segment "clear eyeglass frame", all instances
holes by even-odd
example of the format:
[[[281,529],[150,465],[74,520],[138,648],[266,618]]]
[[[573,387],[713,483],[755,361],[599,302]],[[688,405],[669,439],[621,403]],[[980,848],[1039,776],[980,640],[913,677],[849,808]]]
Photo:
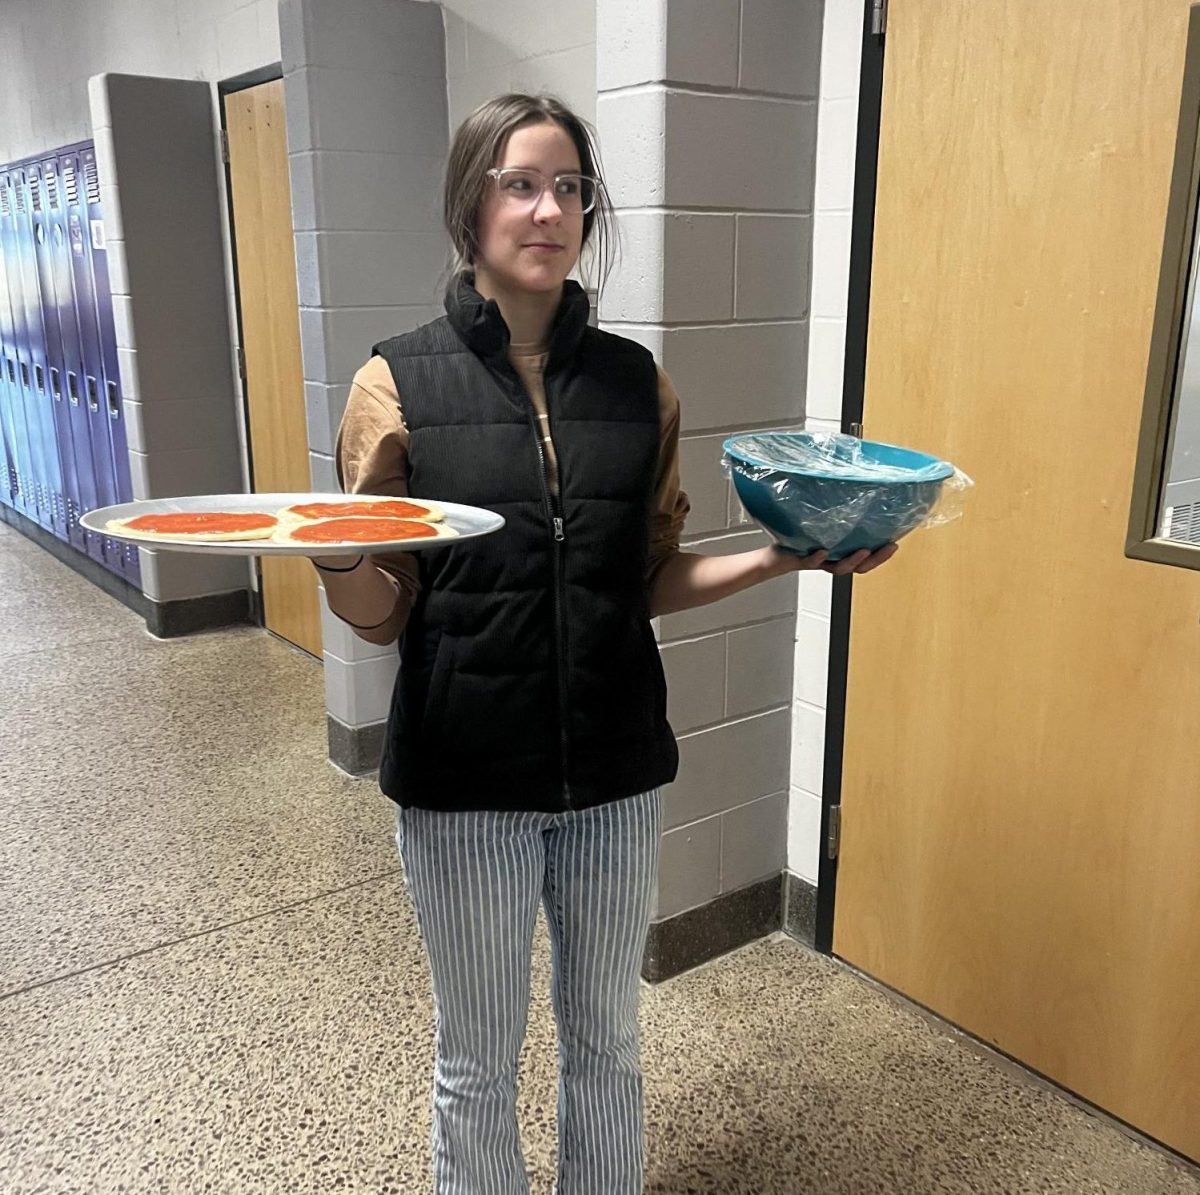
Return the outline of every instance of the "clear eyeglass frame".
[[[596,206],[601,181],[593,176],[575,172],[560,173],[549,179],[539,171],[520,168],[492,168],[487,171],[487,177],[493,180],[497,194],[501,201],[524,208],[535,208],[540,202],[548,186],[553,186],[555,200],[565,216],[582,216],[592,211]],[[504,189],[504,181],[506,177],[511,179],[519,176],[537,181],[538,187],[527,194],[518,194]],[[579,208],[564,204],[565,195],[559,195],[559,186],[567,179],[579,183],[581,202]]]

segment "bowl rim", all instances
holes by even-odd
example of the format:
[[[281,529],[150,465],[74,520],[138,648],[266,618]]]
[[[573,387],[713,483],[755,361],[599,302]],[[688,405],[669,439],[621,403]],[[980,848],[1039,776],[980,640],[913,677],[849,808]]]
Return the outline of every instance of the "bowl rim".
[[[955,470],[953,465],[927,453],[882,441],[862,440],[863,445],[892,449],[920,459],[925,462],[922,468],[932,465],[940,466],[932,475],[914,481],[902,479],[883,480],[867,476],[857,477],[814,469],[802,472],[784,469],[738,448],[736,442],[750,436],[800,436],[813,437],[818,433],[797,429],[793,431],[763,431],[738,433],[726,439],[723,444],[723,450],[726,455],[742,463],[757,467],[772,469],[787,475],[809,477],[860,484],[868,483],[880,485],[913,484],[944,481],[954,475]]]

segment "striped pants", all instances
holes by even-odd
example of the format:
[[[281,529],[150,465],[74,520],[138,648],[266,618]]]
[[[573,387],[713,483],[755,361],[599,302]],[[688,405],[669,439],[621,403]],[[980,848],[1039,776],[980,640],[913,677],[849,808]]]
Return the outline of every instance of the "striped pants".
[[[641,1195],[643,1167],[642,1092],[637,1023],[638,976],[656,882],[660,834],[660,799],[657,791],[591,809],[564,813],[446,812],[400,809],[396,836],[432,972],[436,1031],[433,1124],[434,1195],[527,1195],[529,1188],[520,1144],[516,1110],[518,1057],[526,1031],[533,932],[539,899],[545,907],[551,935],[553,999],[559,1035],[558,1162],[557,1195]]]

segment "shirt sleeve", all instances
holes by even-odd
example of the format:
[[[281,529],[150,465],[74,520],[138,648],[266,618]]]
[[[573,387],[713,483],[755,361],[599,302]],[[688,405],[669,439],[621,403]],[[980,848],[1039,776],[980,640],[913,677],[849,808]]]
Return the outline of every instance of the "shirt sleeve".
[[[667,374],[658,368],[658,385],[660,424],[660,443],[654,495],[650,510],[646,584],[649,589],[658,573],[668,559],[679,552],[680,540],[690,505],[687,495],[681,488],[679,457],[680,415],[679,398]]]
[[[389,367],[381,357],[374,357],[355,374],[339,430],[335,455],[337,476],[343,492],[350,494],[367,493],[401,498],[408,496],[407,470],[409,435],[403,419],[399,396]],[[397,637],[403,629],[420,591],[418,562],[411,552],[371,556],[372,563],[393,581],[397,591],[397,604],[385,625],[374,630],[394,629]]]

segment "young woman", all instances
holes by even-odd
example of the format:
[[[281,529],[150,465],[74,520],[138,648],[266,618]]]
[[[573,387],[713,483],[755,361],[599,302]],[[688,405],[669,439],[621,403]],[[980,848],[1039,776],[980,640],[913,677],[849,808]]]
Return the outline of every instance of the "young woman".
[[[413,555],[318,561],[331,609],[371,643],[403,642],[380,774],[381,788],[398,804],[397,839],[432,973],[437,1018],[432,1150],[438,1195],[525,1195],[528,1189],[516,1118],[516,1075],[528,1004],[531,940],[539,901],[547,912],[553,951],[553,997],[560,1038],[558,1195],[630,1195],[643,1189],[642,1083],[638,1057],[637,982],[656,876],[660,831],[659,788],[674,778],[678,759],[651,617],[712,602],[793,570],[825,567],[824,553],[801,559],[772,548],[712,558],[678,550],[688,503],[678,480],[679,401],[644,347],[589,326],[586,292],[568,278],[584,247],[612,227],[592,139],[582,121],[554,99],[509,94],[481,106],[455,133],[445,184],[445,218],[457,260],[442,319],[380,344],[356,377],[338,438],[339,477],[345,490],[470,503],[504,514],[505,529],[484,539]],[[867,572],[891,556],[893,547],[827,567],[834,573]]]

